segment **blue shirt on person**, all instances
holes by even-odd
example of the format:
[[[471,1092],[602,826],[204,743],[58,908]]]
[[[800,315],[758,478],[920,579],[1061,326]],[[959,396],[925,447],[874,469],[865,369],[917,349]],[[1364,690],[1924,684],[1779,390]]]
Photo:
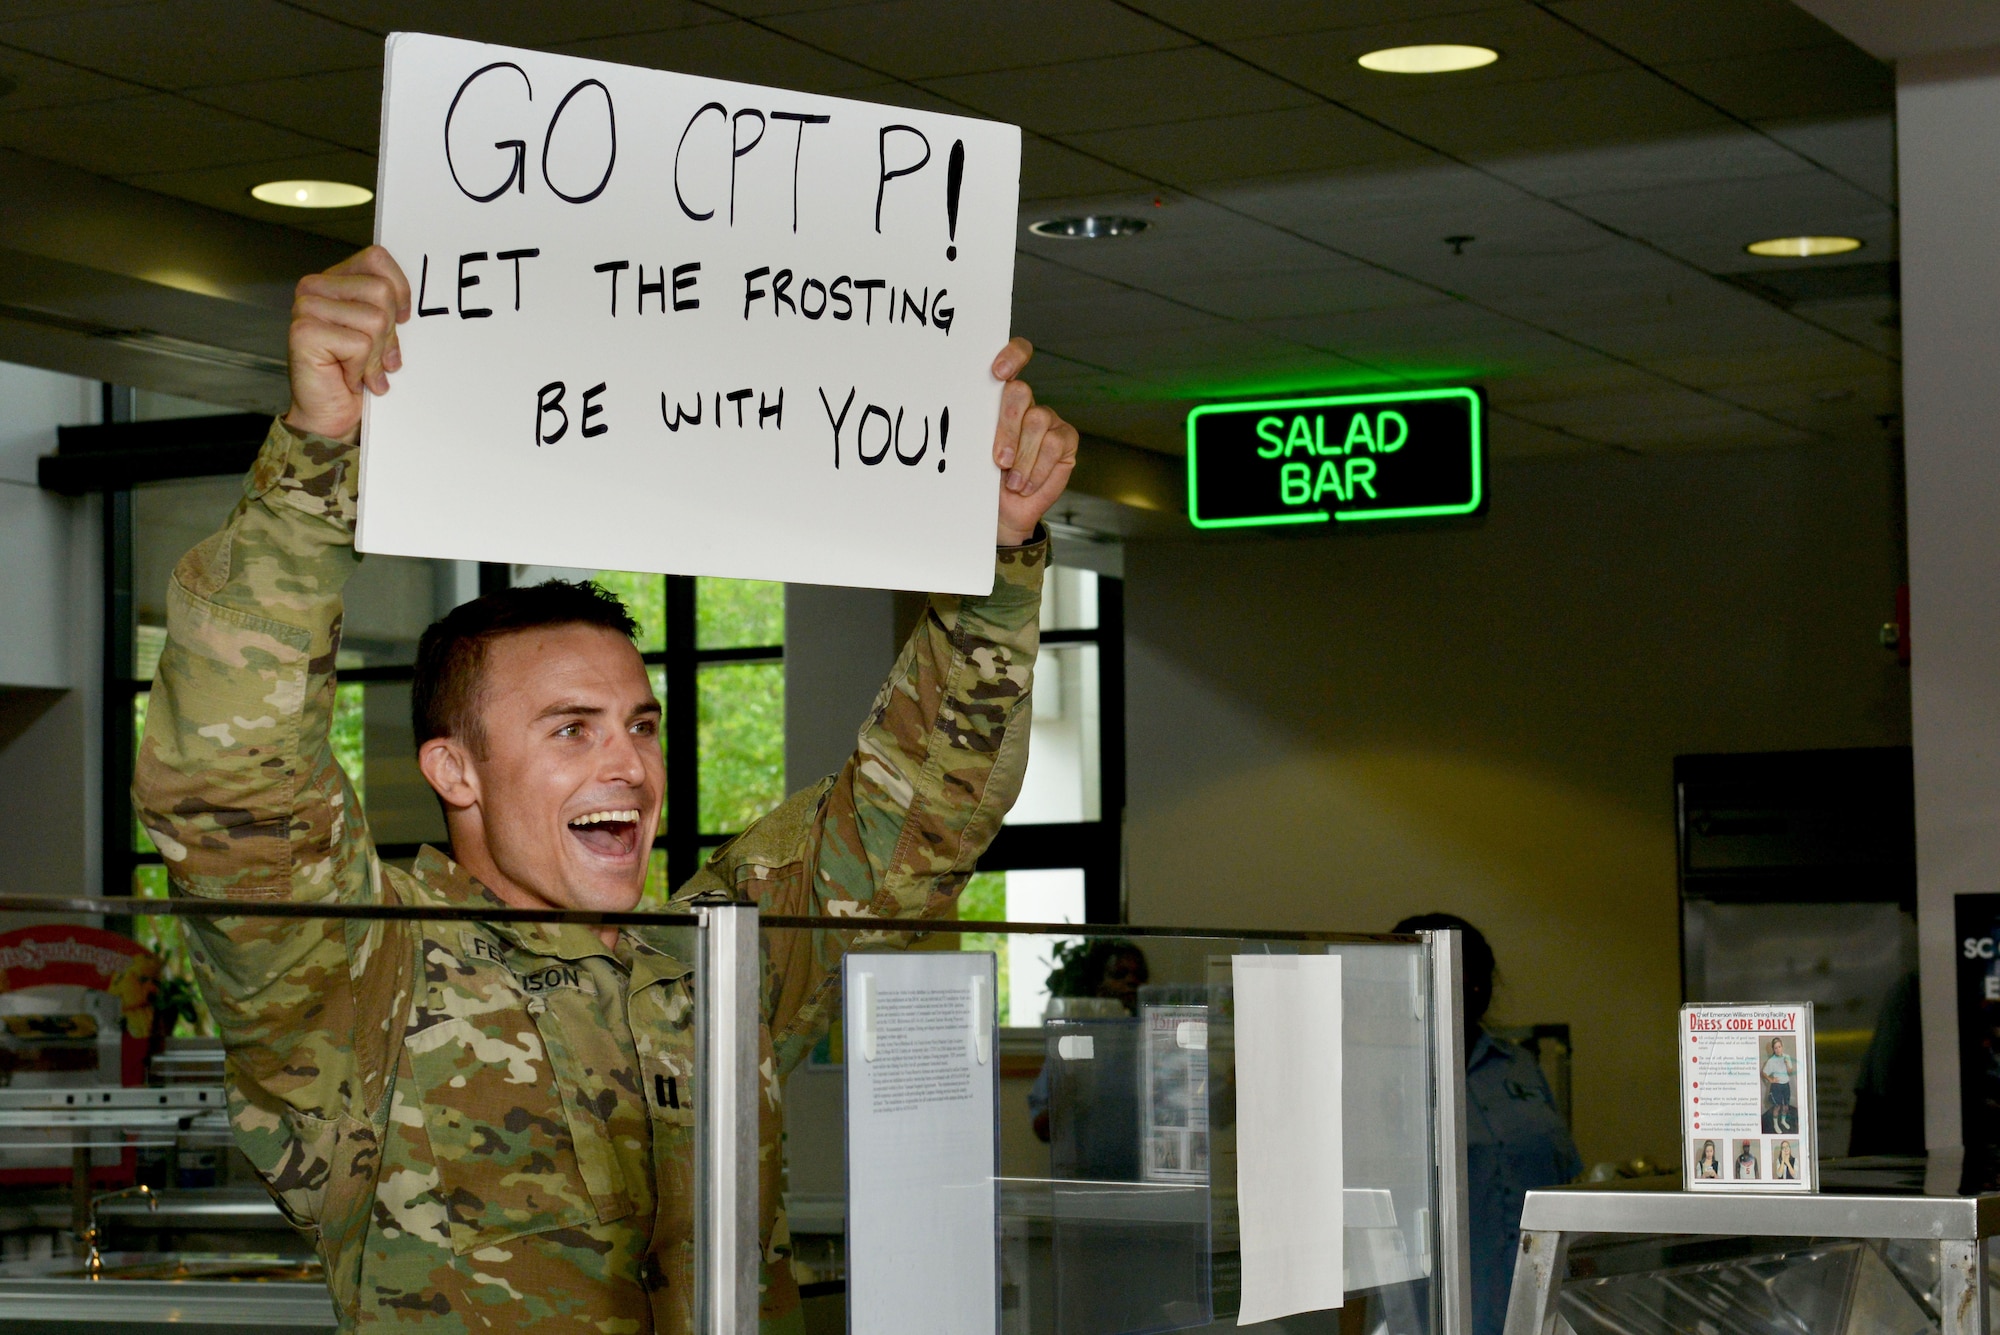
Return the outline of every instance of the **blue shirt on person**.
[[[1467,1075],[1467,1148],[1473,1335],[1501,1335],[1519,1242],[1521,1212],[1526,1191],[1571,1182],[1584,1167],[1535,1057],[1521,1047],[1481,1030],[1469,1056]]]

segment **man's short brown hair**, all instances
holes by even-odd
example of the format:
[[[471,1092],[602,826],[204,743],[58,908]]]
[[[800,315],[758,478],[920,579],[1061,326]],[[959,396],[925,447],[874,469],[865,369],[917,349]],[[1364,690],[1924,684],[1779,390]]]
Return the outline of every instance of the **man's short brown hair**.
[[[441,736],[463,740],[477,756],[485,753],[485,740],[478,711],[480,681],[488,644],[502,636],[550,626],[578,624],[602,627],[633,639],[638,627],[619,598],[595,584],[550,580],[542,584],[499,591],[460,605],[427,628],[419,643],[412,683],[411,706],[416,745]]]

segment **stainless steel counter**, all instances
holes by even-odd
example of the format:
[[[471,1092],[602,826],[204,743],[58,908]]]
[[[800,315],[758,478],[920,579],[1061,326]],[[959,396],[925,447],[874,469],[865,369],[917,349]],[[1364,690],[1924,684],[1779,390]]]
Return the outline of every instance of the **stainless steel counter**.
[[[1526,1232],[1723,1235],[1951,1240],[1983,1239],[2000,1233],[2000,1196],[1954,1197],[1830,1194],[1779,1196],[1702,1194],[1677,1191],[1559,1189],[1527,1192],[1521,1227]]]
[[[1990,1301],[1984,1269],[1989,1239],[2000,1233],[2000,1195],[1927,1194],[1908,1164],[1879,1163],[1827,1173],[1834,1191],[1801,1195],[1698,1193],[1679,1191],[1677,1178],[1611,1189],[1575,1187],[1527,1192],[1505,1335],[1552,1335],[1559,1329],[1635,1332],[1704,1329],[1808,1329],[1840,1334],[1930,1330],[1945,1335],[1987,1335]]]
[[[112,1335],[137,1328],[170,1327],[179,1335],[243,1335],[248,1328],[313,1334],[336,1329],[334,1310],[322,1279],[292,1258],[243,1257],[209,1254],[176,1258],[152,1253],[110,1253],[104,1257],[106,1277],[92,1279],[76,1258],[0,1265],[0,1327],[10,1332],[72,1332],[76,1335]],[[273,1273],[287,1278],[260,1278]]]

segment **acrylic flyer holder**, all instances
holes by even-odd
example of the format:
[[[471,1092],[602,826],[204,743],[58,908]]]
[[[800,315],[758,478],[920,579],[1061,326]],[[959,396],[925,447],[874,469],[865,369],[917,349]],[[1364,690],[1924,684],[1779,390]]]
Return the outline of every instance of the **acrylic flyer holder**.
[[[1256,1269],[1251,1095],[1256,1060],[1308,1067],[1300,1107],[1337,1089],[1338,1113],[1292,1127],[1291,1155],[1336,1143],[1338,1277],[1315,1255],[1286,1299],[1295,1314],[1251,1327],[1297,1335],[1361,1328],[1396,1335],[1468,1335],[1463,1076],[1456,934],[1413,937],[1077,926],[1061,933],[1126,940],[1146,957],[1148,981],[1122,1002],[1013,1028],[993,950],[957,950],[962,931],[1025,950],[1059,929],[1033,924],[904,924],[761,917],[752,904],[708,902],[673,914],[143,901],[0,901],[0,907],[57,923],[107,915],[256,918],[533,923],[642,927],[694,964],[695,1079],[671,1094],[691,1104],[696,1160],[692,1202],[694,1328],[704,1335],[754,1335],[765,1307],[804,1308],[805,1330],[1091,1335],[1237,1328]],[[104,1301],[134,1302],[147,1275],[227,1273],[228,1284],[179,1283],[175,1308],[184,1320],[234,1321],[232,1303],[326,1315],[324,1275],[306,1235],[291,1233],[232,1149],[230,1208],[261,1228],[256,1254],[193,1252],[171,1174],[159,1200],[117,1183],[2,1190],[0,1202],[35,1224],[0,1261],[0,1312],[33,1309],[87,1323]],[[822,983],[790,1013],[839,1023],[810,1056],[800,1033],[777,1036],[778,1070],[760,1033],[788,969],[807,962]],[[885,1116],[925,1113],[849,1161],[850,1106]],[[772,1073],[782,1094],[783,1166],[761,1164],[759,1130],[770,1131]],[[939,1300],[966,1318],[918,1326],[905,1320],[912,1301]],[[1025,1100],[1044,1073],[1049,1142],[1034,1139]],[[1309,1189],[1277,1233],[1316,1236]],[[1244,969],[1275,984],[1253,1026]],[[103,1270],[82,1281],[85,1233],[103,1241]],[[872,1072],[856,1075],[857,1041],[873,1044]],[[869,1289],[866,1273],[886,1256],[891,1282]],[[1278,1176],[1325,1183],[1328,1165]],[[59,1109],[46,1114],[50,1127],[78,1121]]]

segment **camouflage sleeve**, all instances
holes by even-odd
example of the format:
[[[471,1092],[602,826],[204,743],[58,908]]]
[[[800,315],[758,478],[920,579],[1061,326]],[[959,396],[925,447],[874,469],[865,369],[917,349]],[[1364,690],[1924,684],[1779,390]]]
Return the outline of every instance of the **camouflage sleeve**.
[[[352,540],[356,506],[356,449],[324,438],[297,434],[276,422],[224,527],[179,560],[168,591],[168,636],[152,689],[134,783],[135,809],[165,858],[175,895],[213,899],[354,902],[379,898],[381,873],[354,793],[333,755],[330,740],[343,586],[358,563]],[[263,1127],[274,1138],[262,1154],[246,1143],[260,1167],[283,1156],[289,1142],[285,1113],[329,1120],[364,1100],[369,1053],[357,1054],[353,1009],[361,968],[381,930],[315,919],[198,919],[195,955],[203,988],[230,1052],[233,1089],[269,1115],[246,1109],[238,1129]]]
[[[755,865],[734,876],[770,912],[838,917],[945,917],[1019,792],[1027,761],[1031,680],[1038,645],[1040,596],[1050,545],[1044,536],[1032,544],[999,550],[992,592],[985,597],[931,596],[922,620],[904,646],[858,735],[856,750],[835,777],[786,804],[811,823],[804,840],[809,852],[796,885],[757,887]],[[781,1072],[801,1060],[832,1014],[838,957],[857,932],[768,932],[766,1011]],[[860,945],[908,944],[901,934],[892,940],[870,936]],[[781,826],[789,813],[783,807],[770,818]]]

